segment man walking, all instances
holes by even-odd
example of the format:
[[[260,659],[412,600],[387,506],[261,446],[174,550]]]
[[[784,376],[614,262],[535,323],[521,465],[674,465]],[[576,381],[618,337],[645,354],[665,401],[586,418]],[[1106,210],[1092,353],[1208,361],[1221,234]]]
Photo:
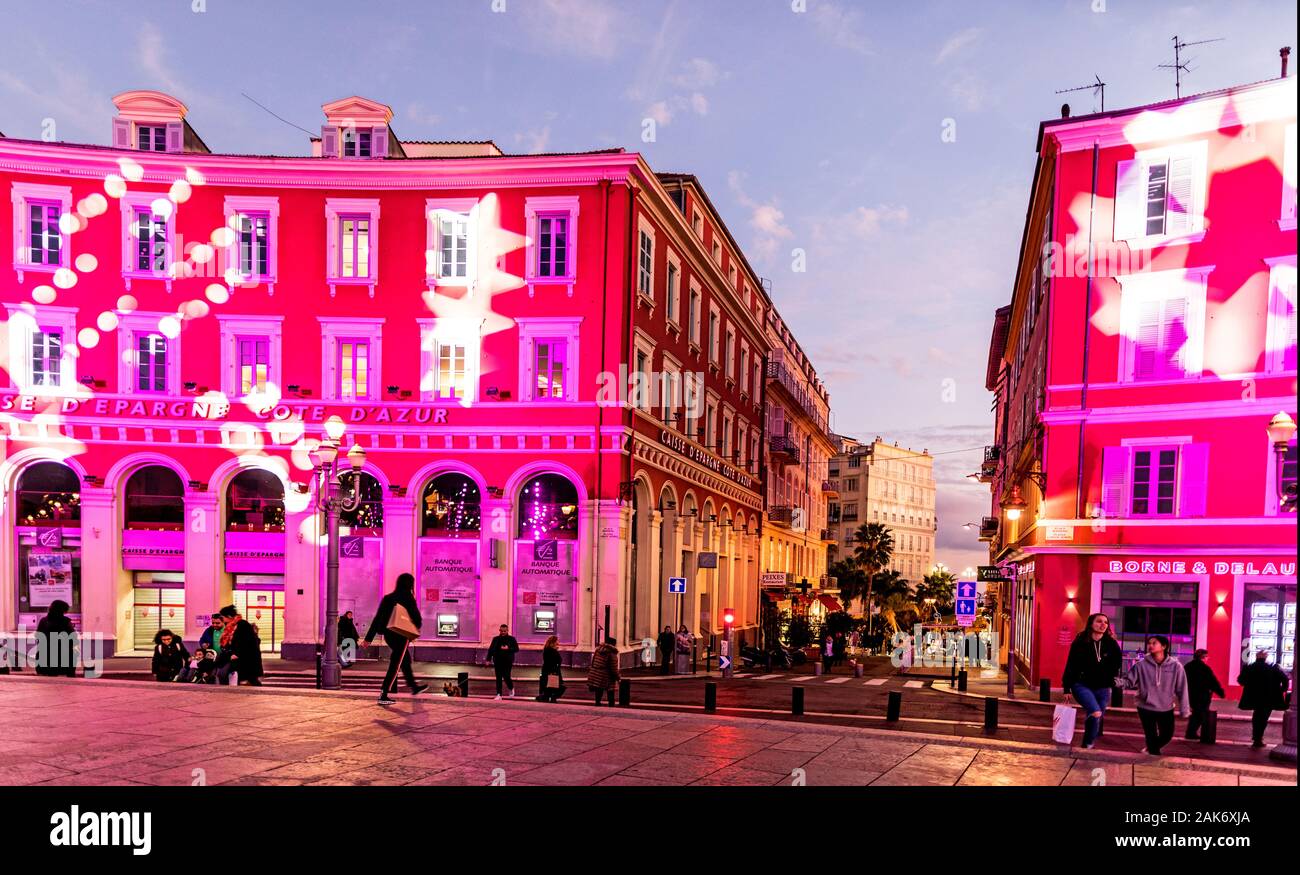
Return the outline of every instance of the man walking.
[[[666,675],[671,673],[671,667],[676,645],[676,637],[672,631],[671,626],[666,625],[658,637],[657,642],[661,663],[661,669],[660,673]]]
[[[1264,747],[1263,737],[1272,711],[1286,709],[1285,692],[1288,680],[1282,669],[1267,662],[1269,651],[1261,649],[1256,652],[1256,661],[1245,667],[1238,677],[1238,683],[1244,689],[1238,708],[1252,711],[1252,748]]]
[[[1191,661],[1185,665],[1189,697],[1192,713],[1187,725],[1185,737],[1189,740],[1199,740],[1200,730],[1207,720],[1211,705],[1213,695],[1217,695],[1221,698],[1225,697],[1225,692],[1213,671],[1206,661],[1207,650],[1203,648],[1196,650]]]
[[[502,699],[503,683],[509,692],[509,697],[513,698],[515,694],[511,673],[515,656],[519,649],[519,645],[514,637],[508,634],[508,627],[505,623],[499,626],[498,635],[493,638],[488,649],[487,660],[494,668],[497,692],[495,697],[496,701]]]

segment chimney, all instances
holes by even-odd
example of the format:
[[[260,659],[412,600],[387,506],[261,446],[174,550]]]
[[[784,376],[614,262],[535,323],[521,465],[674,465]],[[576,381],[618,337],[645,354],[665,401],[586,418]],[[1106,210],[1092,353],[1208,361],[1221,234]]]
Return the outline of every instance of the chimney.
[[[1286,78],[1287,74],[1289,54],[1292,48],[1288,46],[1280,48],[1279,53],[1281,60],[1281,69],[1280,78]]]
[[[1068,103],[1062,104],[1060,114],[1063,119],[1069,118],[1071,114],[1071,109]]]

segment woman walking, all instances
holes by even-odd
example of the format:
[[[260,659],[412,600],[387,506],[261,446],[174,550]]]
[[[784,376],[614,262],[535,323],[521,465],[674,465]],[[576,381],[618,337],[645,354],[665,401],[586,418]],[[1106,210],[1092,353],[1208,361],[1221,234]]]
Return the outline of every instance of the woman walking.
[[[1122,667],[1122,651],[1111,630],[1108,616],[1103,613],[1095,613],[1088,617],[1084,630],[1077,635],[1070,647],[1062,679],[1062,686],[1068,703],[1071,696],[1080,704],[1086,715],[1082,747],[1092,749],[1101,732],[1104,713],[1109,705],[1113,687]]]
[[[607,696],[609,707],[615,706],[615,689],[619,680],[618,653],[614,638],[607,637],[604,643],[598,646],[593,654],[587,678],[588,687],[595,697],[595,705],[600,706],[602,698]]]
[[[542,653],[542,662],[538,700],[544,702],[556,702],[565,691],[561,670],[561,657],[557,636],[553,635],[546,640]]]
[[[382,598],[364,640],[364,645],[369,646],[376,636],[381,636],[390,650],[390,662],[384,678],[378,703],[382,705],[395,704],[389,693],[395,692],[399,668],[413,696],[429,688],[427,684],[419,684],[415,678],[409,648],[411,630],[417,637],[422,624],[422,620],[414,593],[414,577],[408,572],[398,576],[394,589]]]
[[[1158,756],[1165,745],[1174,737],[1175,713],[1186,718],[1191,712],[1185,671],[1181,663],[1169,655],[1169,639],[1162,635],[1151,635],[1146,640],[1147,652],[1144,658],[1133,664],[1124,677],[1123,687],[1137,690],[1136,707],[1142,724],[1147,746],[1145,752]]]

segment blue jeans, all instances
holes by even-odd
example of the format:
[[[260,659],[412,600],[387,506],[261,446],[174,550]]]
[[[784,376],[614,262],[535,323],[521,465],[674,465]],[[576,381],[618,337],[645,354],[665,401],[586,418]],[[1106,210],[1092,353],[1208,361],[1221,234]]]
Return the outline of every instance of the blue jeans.
[[[1083,742],[1085,746],[1093,743],[1099,734],[1102,718],[1090,716],[1093,712],[1100,711],[1104,713],[1110,702],[1112,691],[1110,687],[1093,689],[1080,684],[1074,684],[1071,689],[1071,693],[1083,709],[1086,715]]]

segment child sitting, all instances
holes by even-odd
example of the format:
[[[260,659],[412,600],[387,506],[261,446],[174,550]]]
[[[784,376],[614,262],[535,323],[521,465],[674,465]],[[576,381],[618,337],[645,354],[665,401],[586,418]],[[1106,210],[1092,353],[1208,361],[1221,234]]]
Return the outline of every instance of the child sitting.
[[[192,683],[215,683],[215,652],[200,643],[177,681]]]

